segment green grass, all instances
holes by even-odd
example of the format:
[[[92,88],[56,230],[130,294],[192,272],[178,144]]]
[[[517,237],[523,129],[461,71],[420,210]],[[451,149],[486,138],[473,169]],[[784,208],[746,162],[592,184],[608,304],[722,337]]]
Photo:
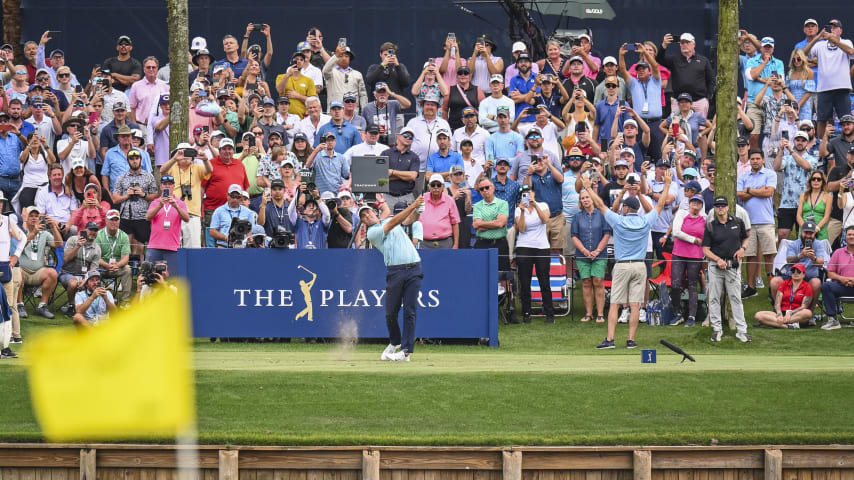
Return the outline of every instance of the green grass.
[[[854,328],[834,331],[750,329],[754,341],[743,345],[727,330],[721,344],[709,343],[710,328],[640,327],[637,339],[642,348],[658,348],[659,364],[640,364],[640,351],[622,349],[627,327],[618,326],[616,350],[600,352],[593,348],[605,335],[605,326],[596,323],[580,324],[577,313],[574,321],[559,318],[556,325],[546,325],[540,318],[530,325],[500,326],[500,348],[477,345],[417,345],[412,363],[398,364],[377,361],[384,344],[358,344],[349,349],[337,344],[281,343],[211,343],[204,338],[194,342],[200,442],[210,443],[255,444],[353,444],[502,445],[525,444],[708,444],[713,438],[724,444],[773,443],[854,443],[854,414],[845,401],[854,397]],[[11,408],[0,408],[0,441],[41,441],[29,401],[23,359],[0,361],[0,404]],[[24,320],[24,337],[28,341],[45,329],[69,323],[64,318]],[[662,349],[657,340],[665,338],[694,354],[698,362],[679,364],[679,357]],[[754,298],[747,301],[748,321],[752,325],[752,313],[767,306],[767,299]],[[80,399],[82,408],[97,407],[98,399]]]

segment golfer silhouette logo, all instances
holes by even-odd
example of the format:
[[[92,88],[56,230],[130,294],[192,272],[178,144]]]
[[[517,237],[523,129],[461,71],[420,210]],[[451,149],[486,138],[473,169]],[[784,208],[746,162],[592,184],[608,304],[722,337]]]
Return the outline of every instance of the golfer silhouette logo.
[[[311,291],[316,281],[317,275],[303,266],[298,264],[298,269],[302,269],[312,275],[312,279],[307,282],[303,280],[298,281],[300,289],[303,294],[305,303],[306,304],[305,308],[296,315],[295,321],[300,319],[301,317],[306,316],[308,321],[313,321],[313,308],[312,304]]]

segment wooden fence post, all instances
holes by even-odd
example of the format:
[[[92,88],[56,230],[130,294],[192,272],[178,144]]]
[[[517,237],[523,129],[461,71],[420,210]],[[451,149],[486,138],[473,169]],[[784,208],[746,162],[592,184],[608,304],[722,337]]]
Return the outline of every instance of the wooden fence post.
[[[219,450],[219,480],[238,480],[238,450]]]
[[[633,480],[651,480],[651,452],[647,450],[635,450],[633,453]]]
[[[376,450],[362,450],[362,480],[380,480],[380,452]]]
[[[80,450],[80,471],[79,475],[81,480],[96,480],[96,449],[87,449],[85,448]]]
[[[522,480],[522,451],[503,451],[503,480]]]
[[[782,454],[781,450],[776,449],[774,450],[765,450],[765,469],[764,476],[765,480],[782,480]]]

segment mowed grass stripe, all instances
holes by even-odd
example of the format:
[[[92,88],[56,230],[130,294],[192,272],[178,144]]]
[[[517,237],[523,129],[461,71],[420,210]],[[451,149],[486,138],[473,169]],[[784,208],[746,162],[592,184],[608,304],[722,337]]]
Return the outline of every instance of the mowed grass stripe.
[[[682,371],[593,373],[513,372],[448,373],[434,376],[393,373],[300,372],[200,370],[196,372],[200,442],[211,443],[254,444],[464,444],[487,445],[537,444],[707,444],[714,438],[723,443],[854,443],[854,411],[846,406],[846,399],[854,398],[854,371],[825,372],[820,375],[795,371],[746,371],[740,372],[686,369]],[[15,407],[0,410],[0,437],[9,440],[37,440],[41,438],[30,407],[24,370],[15,367],[4,369],[4,387],[0,392],[0,403]]]

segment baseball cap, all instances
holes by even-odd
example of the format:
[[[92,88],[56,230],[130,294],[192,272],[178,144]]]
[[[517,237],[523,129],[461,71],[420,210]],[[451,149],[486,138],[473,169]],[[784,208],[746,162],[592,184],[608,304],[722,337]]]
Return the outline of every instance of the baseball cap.
[[[696,152],[692,150],[688,149],[685,149],[681,154],[681,155],[685,155],[690,157],[696,160],[697,156]]]
[[[113,111],[122,110],[127,110],[127,106],[124,102],[118,101],[113,104],[112,109]]]
[[[661,158],[656,161],[655,166],[658,167],[663,167],[670,168],[670,163],[667,159]]]
[[[836,19],[832,19],[827,23],[830,25],[838,27],[838,28],[842,28],[842,23],[840,20]]]
[[[809,18],[805,20],[803,24],[805,26],[809,24],[813,24],[818,25],[818,23],[815,19],[811,18]]]
[[[71,165],[72,170],[78,167],[86,167],[86,160],[82,158],[74,158],[76,159],[72,160]]]
[[[503,83],[504,83],[504,79],[502,74],[494,74],[490,76],[490,83],[496,82]]]
[[[518,41],[514,43],[513,43],[511,51],[514,53],[516,52],[525,51],[527,50],[527,47],[524,42]]]
[[[528,130],[528,131],[525,136],[526,139],[532,135],[533,134],[537,134],[541,136],[542,136],[543,132],[540,128],[535,126]]]
[[[379,128],[376,124],[372,124],[372,125],[367,126],[365,130],[366,133],[378,134],[379,132]]]
[[[372,210],[372,207],[368,206],[369,205],[364,205],[358,209],[357,214],[360,218],[363,211],[367,211]]]
[[[496,112],[496,116],[500,116],[502,115],[510,117],[509,111],[509,108],[505,106],[499,106]]]
[[[285,186],[284,181],[281,179],[275,179],[270,182],[271,187],[269,188],[284,188]]]
[[[337,198],[339,199],[348,198],[352,198],[352,194],[347,190],[343,190],[339,192],[338,191]]]
[[[580,122],[576,124],[575,130],[576,132],[580,132],[587,131],[587,124],[584,122]]]
[[[576,56],[571,57],[569,61],[570,64],[576,61],[584,63],[582,57],[576,55]]]
[[[475,115],[475,116],[479,113],[472,107],[464,107],[462,111],[462,117],[464,117],[470,115]]]
[[[622,205],[628,207],[633,210],[637,210],[640,208],[640,204],[638,199],[636,198],[638,197],[630,196],[622,200]]]
[[[427,94],[426,94],[423,100],[423,103],[430,102],[432,102],[438,104],[440,103],[440,97],[435,93],[431,92]]]
[[[464,171],[463,167],[457,164],[455,164],[450,167],[449,173],[452,175],[458,173],[464,173]]]
[[[85,228],[88,230],[99,230],[100,228],[96,222],[92,221],[86,223]]]
[[[624,129],[627,125],[632,125],[636,128],[638,128],[638,126],[637,122],[633,119],[629,118],[623,124]]]
[[[217,137],[224,137],[225,135],[223,131],[219,129],[215,129],[210,133],[210,137],[212,138]]]
[[[627,160],[623,159],[617,159],[614,164],[615,168],[620,166],[627,167],[629,166]]]
[[[13,50],[13,48],[11,44],[6,43],[1,46],[0,45],[0,50]]]
[[[808,220],[804,222],[804,223],[801,227],[802,231],[806,231],[810,232],[815,233],[817,229],[817,224],[813,221]]]
[[[330,131],[329,131],[319,137],[322,139],[328,139],[329,137],[336,138],[337,138],[334,132]]]
[[[439,128],[441,129],[438,129],[435,135],[437,139],[440,135],[443,135],[449,138],[451,137],[451,134],[449,130],[443,128]]]
[[[277,103],[280,104],[285,103],[289,104],[290,103],[290,99],[286,95],[282,95],[277,99]]]
[[[854,154],[854,145],[851,145],[849,148],[847,153],[850,154],[848,155]]]
[[[307,41],[302,41],[297,44],[296,49],[298,51],[310,50],[311,46],[309,42]]]
[[[677,100],[678,101],[686,100],[690,102],[693,102],[693,97],[688,93],[682,93],[678,95]]]
[[[805,266],[801,263],[795,263],[791,268],[791,270],[797,270],[801,272],[801,273],[805,273]]]
[[[728,201],[726,197],[724,196],[718,196],[714,198],[713,203],[714,206],[728,206]]]
[[[106,216],[107,219],[115,219],[120,218],[120,214],[119,210],[111,209],[107,211]]]
[[[616,60],[613,56],[607,56],[602,60],[602,64],[603,66],[609,64],[617,65],[617,61]]]
[[[87,183],[84,188],[84,191],[88,190],[90,188],[100,191],[100,188],[98,184],[94,183]]]
[[[119,44],[123,42],[124,41],[131,45],[132,45],[132,41],[130,37],[126,35],[121,35],[117,40],[117,44]]]
[[[748,137],[744,136],[739,136],[737,139],[737,145],[749,145],[749,141]]]
[[[160,184],[169,182],[174,183],[174,181],[175,181],[173,176],[169,174],[165,174],[161,176],[161,180],[159,181],[162,183]]]
[[[64,53],[64,51],[60,49],[55,49],[51,51],[48,57],[49,58],[53,57],[55,55],[65,56]]]
[[[42,213],[36,205],[32,205],[32,206],[25,208],[24,215],[28,217],[31,212]]]
[[[698,192],[702,191],[702,187],[701,186],[697,181],[691,180],[685,184],[683,188],[686,189],[692,189],[696,192]]]
[[[212,70],[212,74],[216,74],[221,72],[225,70],[225,66],[222,64],[217,64],[213,66]],[[192,91],[195,88],[191,88]]]
[[[198,50],[202,49],[207,48],[206,38],[199,36],[192,38],[190,50]]]
[[[630,172],[626,177],[626,181],[630,184],[636,184],[640,183],[641,178],[639,174],[635,172]]]
[[[227,146],[229,146],[234,149],[234,144],[232,140],[231,139],[226,137],[227,138],[223,138],[220,142],[219,148],[221,149]]]
[[[335,198],[335,194],[330,191],[324,191],[323,193],[322,191],[320,198],[323,200],[327,200]]]
[[[374,87],[374,91],[376,92],[384,89],[386,90],[389,88],[388,87],[387,83],[383,82],[377,82]]]
[[[814,126],[812,121],[808,119],[803,119],[799,121],[798,126],[799,128],[804,126],[808,126],[811,128]]]
[[[497,165],[503,162],[503,163],[507,163],[509,166],[511,162],[509,159],[505,158],[497,158],[496,161],[496,165]]]
[[[686,32],[680,35],[680,41],[688,41],[695,42],[695,37],[690,33]]]
[[[355,102],[356,100],[357,102],[357,95],[353,92],[345,92],[342,98],[343,102],[347,103],[347,102],[351,100]]]
[[[839,124],[846,123],[854,123],[854,116],[850,115],[851,114],[847,114],[842,116],[839,120]]]
[[[275,106],[275,102],[272,98],[268,97],[264,97],[262,103],[263,107],[264,106],[268,105]]]
[[[404,126],[399,133],[402,135],[406,133],[408,133],[414,136],[415,134],[414,130],[412,128],[408,126]]]
[[[636,69],[639,68],[648,68],[649,70],[650,66],[649,63],[643,60],[640,60],[640,61],[636,63]]]
[[[472,72],[471,71],[467,65],[459,65],[461,66],[457,67],[456,73],[459,75],[464,75],[469,74]]]
[[[231,193],[238,192],[238,193],[242,191],[242,189],[240,185],[236,184],[230,184],[228,188],[227,192],[230,196]]]
[[[329,107],[330,109],[335,108],[343,108],[343,104],[341,100],[332,100],[329,105]]]
[[[516,61],[516,63],[518,63],[523,60],[526,61],[530,62],[531,60],[531,56],[526,53],[520,53],[517,58]]]
[[[702,196],[698,194],[694,194],[689,200],[689,202],[696,201],[700,201],[698,202],[704,203],[704,200]]]
[[[620,156],[624,155],[622,154],[627,154],[632,156],[634,159],[635,155],[635,151],[631,148],[627,147],[625,147],[620,150]]]
[[[806,141],[810,140],[809,139],[809,134],[806,132],[798,130],[794,135],[794,138],[801,138]]]
[[[437,173],[435,173],[430,176],[428,183],[428,185],[434,182],[439,182],[444,184],[444,179],[442,175]]]
[[[96,277],[101,278],[101,274],[99,270],[95,268],[88,271],[85,278],[87,281],[91,278]],[[89,223],[93,223],[95,222],[91,222]]]
[[[690,176],[693,178],[697,178],[699,177],[699,173],[695,168],[691,167],[689,167],[683,171],[683,177],[686,176]]]
[[[299,132],[294,135],[294,141],[299,140],[309,141],[308,140],[308,138],[306,134],[302,132]]]
[[[241,196],[246,198],[249,199],[250,197],[249,193],[245,190],[240,190],[240,194]]]
[[[280,162],[279,166],[280,168],[285,166],[287,165],[291,165],[289,166],[293,167],[295,166],[293,161],[288,158],[285,158],[284,160]]]
[[[769,45],[774,46],[775,42],[774,38],[769,36],[768,36],[761,38],[761,46]]]

